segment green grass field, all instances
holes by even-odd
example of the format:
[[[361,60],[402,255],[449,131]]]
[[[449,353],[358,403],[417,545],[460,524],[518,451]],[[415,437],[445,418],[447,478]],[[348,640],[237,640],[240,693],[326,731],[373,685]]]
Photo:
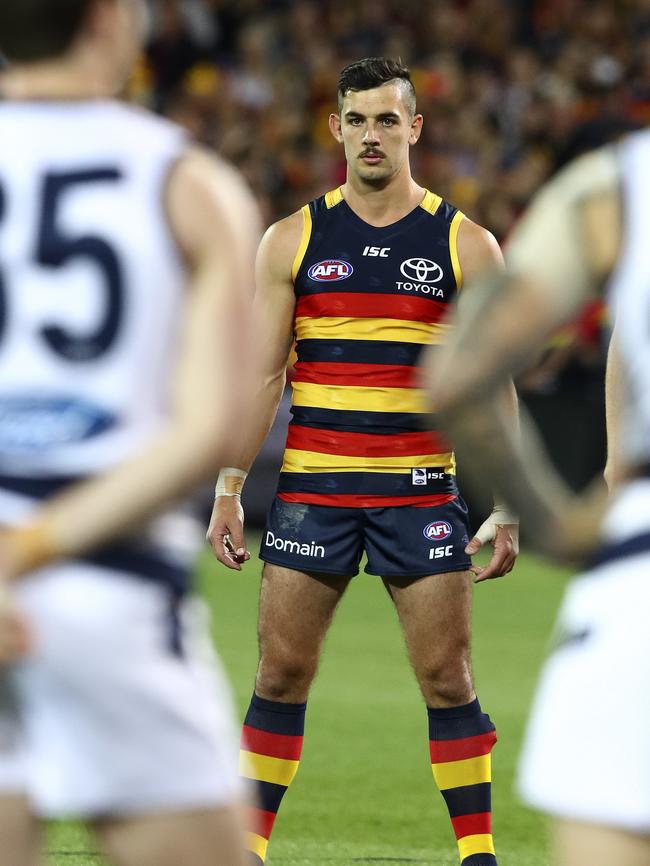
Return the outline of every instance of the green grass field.
[[[316,864],[417,863],[441,866],[457,863],[455,843],[442,799],[435,789],[428,760],[426,714],[404,652],[398,625],[389,599],[378,579],[362,575],[354,581],[343,601],[326,646],[322,667],[310,700],[301,769],[283,805],[269,851],[267,866],[309,866]],[[529,555],[522,555],[515,574],[477,586],[475,597],[474,630],[474,666],[478,695],[498,728],[499,742],[493,754],[494,779],[493,792],[494,832],[500,866],[547,866],[548,858],[543,819],[521,806],[513,793],[513,775],[527,709],[567,574]],[[241,574],[227,571],[206,555],[200,565],[201,582],[214,610],[216,642],[231,676],[242,715],[250,697],[257,655],[255,626],[260,565],[253,559]],[[65,824],[51,828],[48,843],[53,866],[95,866],[102,861],[92,853],[94,845],[77,826]]]

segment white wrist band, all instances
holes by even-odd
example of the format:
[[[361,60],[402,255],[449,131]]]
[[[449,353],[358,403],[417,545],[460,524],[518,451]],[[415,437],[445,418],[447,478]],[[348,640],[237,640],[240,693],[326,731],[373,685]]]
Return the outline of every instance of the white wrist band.
[[[500,504],[495,504],[489,519],[494,523],[498,525],[510,525],[519,523],[519,517],[512,512],[506,505]]]
[[[493,510],[486,520],[482,523],[475,535],[483,544],[489,541],[493,541],[496,536],[498,526],[518,524],[519,520],[506,506],[500,504],[494,506]]]
[[[215,487],[215,498],[221,496],[236,496],[240,495],[246,478],[248,473],[242,470],[231,467],[225,467],[220,470]]]

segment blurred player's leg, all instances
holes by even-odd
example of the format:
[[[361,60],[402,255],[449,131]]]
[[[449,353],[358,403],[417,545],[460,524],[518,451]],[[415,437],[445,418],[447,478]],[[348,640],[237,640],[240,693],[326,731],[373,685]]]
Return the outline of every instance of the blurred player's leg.
[[[100,844],[115,866],[203,866],[242,866],[246,863],[242,845],[243,835],[243,821],[239,810],[234,807],[223,808],[99,822],[94,826]]]
[[[411,582],[392,578],[385,583],[394,601],[404,632],[410,659],[428,708],[430,751],[434,777],[448,807],[463,866],[496,866],[491,829],[491,750],[496,740],[494,725],[481,708],[473,688],[470,655],[470,633],[472,577],[467,571],[434,575]]]
[[[39,866],[40,837],[38,821],[31,815],[27,798],[19,795],[6,795],[0,796],[0,866]]]
[[[650,861],[650,836],[629,832],[616,828],[571,821],[556,821],[554,828],[554,844],[556,852],[553,862],[560,866],[631,866],[646,866]]]
[[[307,696],[317,670],[321,647],[337,606],[349,582],[349,578],[333,575],[311,575],[266,563],[263,574],[260,601],[259,622],[260,660],[257,675],[255,692],[244,723],[241,774],[258,781],[260,806],[254,832],[250,834],[250,849],[257,862],[263,862],[274,821],[283,796],[297,771],[302,747]]]

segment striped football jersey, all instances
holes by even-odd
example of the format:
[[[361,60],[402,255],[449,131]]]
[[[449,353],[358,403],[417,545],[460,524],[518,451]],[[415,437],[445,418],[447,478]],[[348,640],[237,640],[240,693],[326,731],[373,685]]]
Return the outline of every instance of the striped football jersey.
[[[296,304],[294,324],[297,360],[293,385],[292,415],[277,495],[289,502],[350,507],[442,504],[456,497],[455,462],[451,445],[437,429],[420,378],[420,364],[424,347],[443,343],[450,327],[445,319],[462,283],[456,240],[462,213],[428,190],[420,205],[401,219],[386,227],[372,227],[355,214],[338,188],[302,207],[303,234],[293,267]]]

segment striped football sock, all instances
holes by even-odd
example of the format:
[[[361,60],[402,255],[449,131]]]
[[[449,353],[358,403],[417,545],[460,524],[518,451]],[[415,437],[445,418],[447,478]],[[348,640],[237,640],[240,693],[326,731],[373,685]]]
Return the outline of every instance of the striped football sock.
[[[462,866],[497,866],[491,828],[491,751],[497,739],[495,728],[488,715],[482,712],[478,699],[466,705],[448,708],[428,708],[430,752],[434,778],[447,804],[457,841]]]
[[[251,853],[251,863],[263,865],[272,828],[283,797],[297,771],[302,749],[306,703],[285,703],[263,699],[254,693],[244,723],[240,756],[240,775],[258,782],[258,807],[253,810],[252,830],[248,832],[248,847]]]

